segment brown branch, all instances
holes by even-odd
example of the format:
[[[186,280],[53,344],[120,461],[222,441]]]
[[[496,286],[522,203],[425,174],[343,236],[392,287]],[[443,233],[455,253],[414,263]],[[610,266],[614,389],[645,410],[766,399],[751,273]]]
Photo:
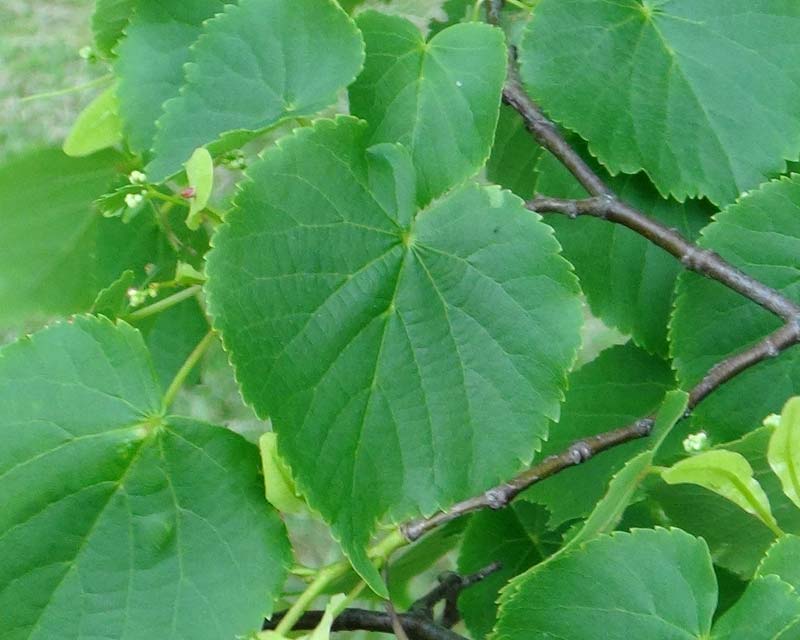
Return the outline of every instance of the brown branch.
[[[348,608],[336,617],[332,625],[332,631],[353,631],[360,630],[394,634],[392,618],[388,613],[357,608]],[[401,624],[404,631],[411,640],[466,640],[464,637],[427,619],[409,613],[397,614],[397,618]],[[311,630],[317,627],[321,621],[324,611],[306,611],[292,628],[297,631]],[[283,616],[282,612],[274,615],[272,619],[263,623],[262,630],[274,630]]]
[[[446,572],[439,577],[439,584],[426,594],[414,602],[409,609],[411,613],[434,621],[434,607],[441,601],[445,601],[445,609],[441,625],[448,628],[452,627],[459,619],[458,612],[455,607],[458,597],[462,591],[483,580],[490,575],[500,570],[502,566],[499,562],[494,562],[475,573],[464,576],[454,572]]]
[[[558,213],[573,218],[580,216],[592,216],[627,227],[679,259],[686,268],[717,281],[780,317],[787,322],[793,322],[800,318],[800,307],[781,293],[749,276],[726,261],[714,252],[700,247],[682,236],[677,230],[670,228],[610,195],[606,195],[579,200],[574,200],[537,196],[525,204],[529,209],[542,213]]]

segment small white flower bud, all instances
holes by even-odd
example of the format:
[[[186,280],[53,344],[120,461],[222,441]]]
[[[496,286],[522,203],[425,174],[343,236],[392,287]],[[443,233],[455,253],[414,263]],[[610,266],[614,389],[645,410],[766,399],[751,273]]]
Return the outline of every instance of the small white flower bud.
[[[708,437],[705,431],[700,431],[700,432],[687,436],[683,441],[683,448],[688,453],[693,453],[701,451],[707,448],[708,444]]]
[[[133,170],[129,175],[129,180],[131,184],[143,184],[147,182],[147,177],[144,173],[137,170]]]
[[[143,201],[145,196],[145,192],[141,192],[137,194],[127,194],[124,199],[127,207],[132,209],[140,205]]]

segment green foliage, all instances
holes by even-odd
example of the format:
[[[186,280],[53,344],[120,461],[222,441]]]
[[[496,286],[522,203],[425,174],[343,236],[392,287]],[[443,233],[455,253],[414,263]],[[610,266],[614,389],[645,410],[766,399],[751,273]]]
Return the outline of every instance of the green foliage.
[[[210,310],[230,352],[245,396],[262,416],[270,415],[278,435],[280,449],[293,469],[302,494],[328,520],[361,574],[381,584],[362,552],[376,521],[389,513],[394,520],[425,512],[491,486],[531,458],[551,419],[556,419],[566,371],[574,357],[580,320],[576,283],[548,230],[509,193],[467,183],[423,211],[416,210],[415,175],[408,151],[397,145],[368,146],[369,129],[353,118],[343,118],[298,131],[249,171],[250,180],[237,199],[237,208],[218,232],[208,262]],[[374,447],[381,449],[381,463],[395,470],[389,477],[374,461]],[[470,440],[471,446],[453,449],[452,442]],[[531,243],[538,247],[537,256],[528,252]]]
[[[795,107],[800,99],[800,70],[786,68],[785,59],[800,52],[795,34],[800,26],[800,5],[773,0],[679,1],[631,0],[601,3],[594,0],[540,0],[528,26],[521,50],[521,73],[532,96],[558,121],[588,140],[591,150],[613,174],[645,171],[663,195],[671,194],[682,201],[687,197],[706,196],[715,203],[725,204],[783,170],[787,159],[795,159],[800,151],[800,124]]]
[[[716,216],[715,221],[703,231],[699,244],[718,253],[762,282],[783,292],[792,300],[800,301],[800,278],[796,269],[800,246],[800,176],[795,175],[765,184]],[[717,362],[759,339],[780,326],[779,320],[738,294],[708,279],[686,272],[679,278],[677,298],[670,333],[671,349],[680,383],[685,387],[695,383]],[[800,351],[795,350],[764,362],[739,375],[700,405],[694,413],[691,427],[693,431],[705,430],[716,444],[738,438],[760,423],[765,415],[779,410],[788,397],[800,391]],[[724,319],[723,331],[714,319]]]
[[[351,113],[369,122],[368,144],[400,142],[409,150],[417,176],[416,201],[422,207],[456,184],[475,174],[488,158],[493,141],[506,65],[506,54],[501,30],[477,23],[461,24],[445,29],[426,42],[417,28],[406,20],[369,11],[359,17],[357,23],[365,38],[367,55],[363,72],[349,90]]]
[[[577,440],[634,422],[657,408],[666,393],[674,384],[673,376],[665,362],[644,352],[631,344],[606,349],[600,356],[571,375],[559,423],[553,426],[547,441],[542,448],[542,456],[559,452]],[[589,464],[570,469],[547,481],[536,485],[524,493],[522,498],[545,505],[551,513],[550,526],[556,527],[570,520],[587,516],[604,494],[607,486],[613,475],[621,470],[627,461],[652,445],[641,439],[605,453]]]
[[[0,425],[0,640],[287,639],[327,640],[335,629],[396,626],[385,598],[405,617],[407,636],[536,639],[790,640],[800,636],[800,463],[798,334],[793,304],[800,308],[800,176],[793,174],[800,148],[799,6],[787,0],[340,0],[97,0],[80,55],[97,70],[95,82],[51,94],[27,95],[21,105],[99,86],[48,134],[53,146],[12,157],[25,143],[3,126],[0,172],[0,341]],[[3,42],[25,42],[31,66],[45,67],[37,41],[13,32],[22,9],[2,7]],[[542,219],[524,199],[565,211]],[[36,37],[64,37],[43,27]]]
[[[768,499],[762,487],[754,477],[752,467],[742,455],[735,452],[723,450],[715,450],[684,459],[662,473],[663,479],[669,484],[690,483],[699,485],[717,493],[748,512],[758,516],[768,527],[777,529],[777,525],[771,511]]]
[[[645,238],[622,226],[609,224],[605,221],[586,217],[571,219],[558,215],[548,215],[545,220],[555,229],[566,256],[574,265],[593,313],[610,325],[631,336],[644,349],[662,356],[667,356],[667,327],[673,304],[675,282],[681,271],[680,263]],[[609,177],[598,163],[588,160],[620,196],[667,226],[676,229],[687,238],[694,239],[710,220],[713,208],[703,201],[688,200],[683,203],[661,198],[650,182],[642,175]],[[536,190],[549,196],[582,199],[588,195],[569,173],[551,156],[544,155],[536,168]]]
[[[223,14],[205,24],[198,40],[191,50],[184,83],[177,98],[168,102],[159,121],[153,149],[154,158],[147,171],[153,179],[160,180],[176,172],[196,147],[212,142],[224,133],[239,130],[261,131],[285,119],[312,115],[335,100],[337,92],[351,83],[360,69],[363,59],[363,44],[356,26],[332,0],[242,0],[237,4],[228,4]]]
[[[98,95],[84,110],[78,117],[63,145],[63,152],[69,156],[83,157],[112,146],[122,141],[122,127],[118,114],[118,107],[115,89],[112,87]]]
[[[679,530],[655,529],[613,534],[588,543],[579,550],[534,568],[512,581],[502,594],[500,618],[492,638],[523,640],[545,639],[556,637],[574,640],[595,639],[600,629],[605,640],[620,640],[633,637],[650,638],[708,638],[717,597],[716,583],[708,550],[704,542]]]
[[[0,556],[0,608],[3,612],[3,638],[97,637],[113,629],[126,638],[178,637],[171,628],[198,638],[231,637],[256,627],[283,583],[289,545],[281,521],[262,499],[255,448],[224,428],[165,414],[159,387],[142,336],[130,326],[88,317],[78,317],[70,324],[59,324],[0,350],[0,433],[5,444],[0,451]]]
[[[80,159],[67,158],[60,150],[43,148],[0,165],[0,210],[4,219],[0,229],[0,325],[6,325],[32,318],[45,318],[52,314],[65,314],[88,310],[100,289],[114,280],[128,267],[142,276],[144,264],[159,256],[163,249],[157,226],[144,215],[126,226],[117,219],[105,219],[93,210],[92,202],[108,188],[115,174],[116,164],[122,160],[118,154],[110,151]]]

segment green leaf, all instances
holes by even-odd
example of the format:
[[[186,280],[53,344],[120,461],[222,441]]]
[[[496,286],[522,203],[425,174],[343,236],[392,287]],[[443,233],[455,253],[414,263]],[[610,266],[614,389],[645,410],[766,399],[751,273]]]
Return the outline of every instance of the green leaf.
[[[700,639],[708,636],[717,597],[717,587],[707,547],[703,541],[679,530],[655,529],[612,534],[590,542],[578,550],[532,569],[512,581],[502,594],[500,616],[493,638],[497,640],[548,640],[552,638],[567,638],[571,640],[595,640],[601,632],[603,640],[626,640],[630,638],[677,639]]]
[[[189,355],[209,330],[208,321],[196,298],[190,298],[155,315],[150,316],[133,324],[140,330],[151,353],[156,376],[165,391]],[[185,386],[198,383],[199,373],[196,369],[188,375]]]
[[[800,596],[787,584],[774,575],[770,575],[752,581],[739,601],[715,622],[711,640],[789,640],[797,637],[797,628],[790,634],[786,633],[800,618]]]
[[[567,393],[559,423],[552,426],[547,442],[542,446],[542,456],[559,453],[576,440],[629,424],[647,415],[658,407],[667,391],[675,386],[672,373],[665,362],[644,352],[630,343],[604,350],[598,358],[571,374]],[[604,494],[609,482],[614,474],[620,471],[628,460],[651,446],[645,438],[606,451],[588,464],[576,466],[533,486],[520,497],[545,505],[551,513],[550,527],[556,527],[569,520],[587,516]]]
[[[244,396],[262,417],[269,415],[278,434],[279,450],[291,466],[302,493],[330,524],[358,570],[379,591],[380,579],[363,554],[376,520],[388,515],[393,521],[432,511],[499,483],[529,461],[547,431],[548,419],[557,419],[567,370],[574,359],[581,317],[576,281],[547,227],[511,193],[466,183],[423,211],[415,210],[414,171],[408,154],[400,145],[370,145],[367,124],[345,116],[334,121],[323,120],[283,141],[252,168],[234,208],[218,232],[207,264],[209,309],[231,355]]]
[[[758,568],[756,573],[757,577],[775,575],[788,584],[796,591],[800,592],[800,565],[797,561],[800,553],[800,537],[788,534],[778,538],[776,542],[769,548]]]
[[[662,478],[669,484],[691,483],[704,487],[726,498],[747,512],[757,516],[768,526],[781,535],[771,511],[769,500],[762,487],[753,476],[753,470],[746,458],[739,453],[723,450],[712,450],[682,460],[662,472]]]
[[[306,505],[297,492],[291,470],[278,452],[276,433],[268,432],[262,435],[259,440],[259,447],[265,484],[265,494],[267,501],[279,511],[285,513],[297,513],[306,510]]]
[[[239,130],[260,131],[275,125],[283,119],[311,115],[335,101],[337,92],[352,82],[361,68],[364,58],[363,43],[355,24],[332,0],[242,0],[237,4],[227,5],[224,13],[204,26],[202,36],[192,48],[191,60],[180,96],[166,104],[164,116],[159,120],[153,151],[155,156],[146,172],[158,181],[177,171],[196,147],[213,142],[223,133]]]
[[[94,12],[92,16],[92,26],[96,51],[108,58],[113,57],[116,44],[124,36],[124,31],[137,4],[137,0],[96,0]]]
[[[786,60],[800,55],[800,46],[795,35],[800,27],[800,4],[771,0],[731,0],[724,2],[685,0],[624,0],[620,2],[598,2],[594,0],[540,0],[526,31],[520,56],[522,77],[530,93],[555,120],[589,140],[591,152],[614,174],[645,170],[664,195],[671,194],[682,201],[688,196],[706,196],[718,205],[731,202],[740,194],[785,169],[784,159],[796,159],[800,150],[800,121],[797,117],[797,105],[800,101],[800,69],[786,66]]]
[[[651,469],[656,451],[677,421],[682,418],[687,407],[688,395],[680,391],[673,391],[668,393],[657,415],[652,434],[647,439],[649,449],[630,459],[618,474],[612,478],[605,493],[583,525],[569,541],[559,550],[559,554],[566,552],[601,534],[611,532],[618,524],[625,510],[633,499],[636,492]]]
[[[0,325],[86,310],[91,306],[99,290],[114,280],[128,267],[143,276],[143,267],[159,253],[159,232],[154,222],[144,215],[127,226],[117,219],[105,219],[92,210],[92,202],[108,188],[115,174],[115,164],[121,159],[116,153],[106,152],[79,159],[69,158],[60,150],[43,148],[0,165]]]
[[[800,176],[795,175],[766,184],[717,215],[714,222],[703,231],[700,245],[717,253],[752,277],[778,290],[796,302],[800,302],[800,272],[797,268],[800,251]],[[719,283],[686,271],[679,279],[676,302],[670,330],[671,350],[681,386],[688,389],[702,378],[710,368],[723,359],[740,351],[779,327],[782,322],[772,314]],[[716,444],[737,438],[760,424],[764,416],[779,411],[788,397],[800,393],[800,350],[794,349],[752,367],[730,380],[694,410],[691,427],[695,431],[705,430]]]
[[[775,540],[775,534],[759,519],[720,496],[699,486],[684,484],[671,486],[659,481],[650,487],[648,494],[655,502],[654,510],[663,514],[669,523],[705,539],[711,551],[715,564],[725,568],[748,580],[752,577],[765,552]],[[782,529],[788,531],[800,530],[800,511],[782,492],[780,483],[767,462],[767,446],[772,433],[772,428],[761,427],[741,439],[725,445],[726,449],[742,454],[753,468],[755,478],[763,488],[768,497],[772,512]],[[661,450],[667,449],[669,443],[665,442]],[[676,435],[676,428],[670,436]]]
[[[417,203],[423,206],[450,188],[475,174],[488,158],[497,121],[501,94],[506,72],[506,52],[501,30],[477,23],[455,25],[439,33],[426,43],[420,31],[408,20],[369,11],[359,16],[357,22],[364,36],[367,54],[364,70],[349,91],[351,113],[370,122],[369,143],[398,142],[409,148],[417,173]]]
[[[201,34],[204,21],[222,11],[225,5],[222,0],[182,0],[178,2],[159,2],[148,0],[137,0],[134,14],[125,30],[126,36],[117,46],[117,58],[114,68],[119,80],[117,95],[119,100],[120,113],[129,147],[138,154],[144,154],[151,148],[156,132],[156,121],[162,113],[162,106],[168,99],[176,97],[184,81],[184,64],[190,60],[190,47]]]
[[[103,318],[78,317],[68,324],[57,324],[0,351],[0,534],[0,606],[6,638],[44,639],[66,637],[80,640],[100,637],[139,640],[154,638],[228,639],[258,627],[281,588],[289,558],[288,540],[280,519],[263,500],[256,448],[226,429],[162,413],[159,385],[140,333],[126,324],[113,325]]]
[[[545,219],[555,230],[567,258],[574,264],[592,311],[607,324],[631,335],[638,344],[649,351],[663,356],[667,354],[667,325],[673,305],[673,291],[682,267],[676,259],[642,236],[623,226],[587,216],[572,220],[558,214],[548,214]],[[707,202],[692,200],[680,203],[662,198],[648,180],[643,175],[610,177],[596,161],[584,154],[585,158],[620,197],[667,226],[676,229],[687,238],[696,239],[703,226],[709,223],[714,210]],[[537,166],[536,190],[549,196],[567,198],[586,198],[587,194],[574,178],[553,156],[545,154]]]
[[[127,309],[129,299],[127,293],[130,288],[134,285],[135,277],[133,270],[128,269],[121,274],[119,278],[103,289],[98,293],[91,308],[91,313],[105,316],[111,319],[121,317]]]
[[[497,127],[490,157],[486,166],[486,173],[488,180],[512,191],[524,199],[530,199],[534,194],[536,183],[536,167],[543,153],[542,147],[538,145],[525,126],[524,121],[514,109],[506,105],[501,105]]]
[[[508,508],[498,511],[482,511],[472,516],[465,532],[458,559],[458,570],[462,575],[476,572],[495,562],[501,563],[501,569],[460,593],[458,603],[460,612],[473,638],[482,638],[489,635],[495,623],[497,610],[496,602],[499,592],[508,581],[555,552],[560,544],[560,534],[547,530],[548,513],[543,507],[522,502],[517,502]]]
[[[74,124],[63,145],[63,152],[69,156],[83,157],[115,145],[122,141],[122,126],[118,114],[118,105],[115,88],[111,87],[95,98],[80,114]]]
[[[769,443],[768,452],[769,464],[781,482],[784,493],[791,499],[794,504],[800,507],[800,460],[797,456],[800,449],[800,397],[794,397],[787,402],[782,411],[779,423],[775,429]]]
[[[188,183],[195,190],[190,202],[190,210],[186,220],[187,227],[192,230],[197,230],[201,223],[201,214],[207,205],[213,189],[214,175],[214,165],[210,153],[205,148],[201,147],[195,150],[185,165]]]

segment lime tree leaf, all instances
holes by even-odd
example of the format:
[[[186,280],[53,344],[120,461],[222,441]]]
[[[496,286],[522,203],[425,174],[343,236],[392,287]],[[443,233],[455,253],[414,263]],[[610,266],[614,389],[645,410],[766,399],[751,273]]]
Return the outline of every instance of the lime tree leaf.
[[[118,44],[115,71],[119,79],[117,94],[124,131],[130,148],[136,153],[144,154],[151,148],[156,132],[156,121],[161,115],[164,102],[177,96],[184,79],[184,64],[190,60],[190,47],[200,35],[204,21],[222,11],[225,5],[222,0],[182,0],[178,2],[159,2],[148,0],[136,0],[136,10],[125,31],[126,36]]]
[[[726,499],[711,491],[696,485],[668,485],[660,480],[648,488],[648,497],[657,504],[656,509],[664,514],[667,522],[705,539],[710,549],[716,565],[726,568],[741,577],[749,580],[767,550],[775,539],[775,534],[758,517],[746,512]],[[771,428],[763,427],[751,432],[741,439],[725,445],[726,449],[742,454],[753,468],[754,476],[766,493],[774,516],[783,530],[790,531],[800,530],[800,511],[782,492],[780,482],[772,471],[767,460],[767,449],[769,440],[773,432]],[[665,450],[668,445],[666,441],[660,450]],[[677,428],[670,435],[676,435]]]
[[[352,82],[361,68],[364,57],[364,44],[354,23],[333,0],[241,0],[238,5],[228,5],[223,14],[207,23],[200,38],[193,47],[184,85],[179,96],[165,105],[165,114],[159,119],[153,152],[155,157],[146,170],[151,179],[158,181],[178,171],[195,148],[214,141],[223,133],[238,130],[258,131],[272,126],[284,119],[313,114],[334,101],[338,92]]]
[[[769,464],[781,482],[784,493],[791,499],[794,504],[800,507],[800,397],[794,397],[788,401],[784,407],[778,424],[769,442],[768,453]]]
[[[676,259],[640,235],[622,226],[586,216],[574,220],[555,214],[545,216],[545,221],[553,226],[566,256],[574,264],[592,311],[606,323],[633,337],[637,343],[649,351],[663,356],[667,355],[667,326],[673,303],[673,293],[677,278],[683,269]],[[648,180],[643,175],[611,177],[585,153],[586,159],[620,197],[669,227],[674,228],[690,239],[696,239],[702,227],[709,223],[714,210],[706,201],[688,200],[684,203],[662,198]],[[536,190],[545,195],[566,198],[584,198],[588,195],[568,171],[551,155],[545,154],[537,166]]]
[[[439,33],[426,43],[420,31],[406,19],[368,11],[359,16],[357,22],[364,36],[367,54],[363,72],[349,90],[351,113],[370,122],[369,143],[399,142],[410,150],[417,173],[417,200],[420,205],[426,204],[456,184],[475,174],[489,156],[497,120],[502,87],[506,72],[506,53],[502,31],[481,23],[455,25]]]
[[[0,350],[0,540],[0,608],[3,612],[4,638],[34,640],[67,637],[79,640],[101,637],[136,640],[154,638],[228,639],[257,628],[264,614],[268,614],[285,576],[290,550],[281,520],[263,499],[256,448],[229,430],[192,420],[162,414],[160,389],[141,335],[133,327],[99,318],[78,316],[73,322],[53,326]]]
[[[611,532],[619,523],[626,509],[633,499],[636,492],[651,469],[656,451],[677,421],[684,415],[688,400],[688,395],[680,391],[673,391],[668,393],[657,415],[652,434],[647,440],[649,449],[630,459],[618,474],[613,477],[604,496],[598,503],[583,525],[559,551],[559,555],[566,552],[601,534]]]
[[[800,592],[800,565],[797,561],[800,553],[800,537],[791,534],[787,534],[779,538],[768,550],[757,570],[756,575],[761,576],[775,575],[785,582],[791,585],[796,591]]]
[[[264,417],[269,415],[278,434],[279,450],[291,466],[302,494],[328,521],[361,574],[375,586],[381,582],[362,552],[377,520],[387,515],[395,521],[420,513],[429,513],[498,483],[530,461],[551,420],[557,419],[567,370],[574,358],[581,318],[576,282],[548,228],[511,193],[466,183],[420,212],[415,207],[414,170],[407,152],[398,145],[369,146],[369,127],[355,118],[343,117],[297,131],[255,165],[216,239],[207,264],[209,309],[229,351],[246,400]]]
[[[148,348],[151,353],[156,376],[165,391],[189,355],[209,330],[208,321],[196,298],[191,298],[158,313],[132,324],[142,332]],[[188,376],[185,384],[195,384],[199,379],[199,372],[195,369]]]
[[[738,453],[725,450],[713,450],[684,459],[662,472],[662,479],[669,484],[691,483],[704,487],[726,498],[747,512],[757,516],[769,527],[778,531],[776,522],[772,514],[768,497],[759,483],[753,476],[753,470],[746,458]]]
[[[800,150],[800,121],[797,117],[797,105],[800,101],[800,68],[787,68],[786,60],[800,54],[800,46],[795,35],[800,27],[800,4],[770,0],[733,0],[722,2],[688,0],[599,2],[592,0],[540,0],[526,31],[520,56],[522,77],[529,92],[553,118],[589,141],[592,153],[614,174],[645,170],[663,195],[671,194],[682,201],[687,197],[706,196],[718,205],[732,202],[740,193],[753,188],[785,168],[784,159],[796,159]]]
[[[543,153],[542,147],[538,145],[525,126],[524,121],[514,109],[506,105],[501,105],[495,137],[490,156],[486,166],[486,175],[488,180],[512,191],[524,199],[533,197],[536,180],[536,166]]]
[[[653,638],[698,639],[708,637],[717,598],[717,586],[708,550],[703,540],[676,529],[639,530],[598,538],[572,553],[531,569],[514,580],[503,590],[499,620],[493,639],[548,640],[552,638],[567,638],[571,640],[595,640],[600,632],[605,640],[626,640],[630,638]]]
[[[68,156],[83,157],[117,144],[122,141],[122,126],[118,113],[118,104],[114,87],[111,87],[95,98],[81,113],[74,124],[63,145],[63,150]]]
[[[458,601],[459,609],[472,637],[481,638],[488,636],[495,624],[497,613],[496,601],[501,588],[512,578],[543,560],[558,549],[561,541],[559,533],[547,530],[548,513],[543,507],[523,502],[517,502],[508,508],[497,511],[481,511],[472,517],[465,531],[458,559],[458,571],[463,575],[477,572],[495,562],[502,564],[500,569],[462,592]]]
[[[658,407],[665,393],[675,385],[668,363],[646,353],[631,343],[604,350],[598,358],[571,374],[567,393],[559,423],[552,426],[548,440],[542,447],[542,456],[559,453],[578,439],[627,425],[647,415]],[[550,526],[554,528],[569,520],[587,516],[604,494],[610,480],[632,457],[651,446],[645,438],[611,449],[587,463],[570,468],[526,491],[520,498],[546,505],[551,514]]]
[[[798,628],[794,625],[800,620],[800,597],[791,586],[773,574],[755,579],[749,584],[743,595],[715,624],[711,636],[711,640],[789,640],[797,637]],[[791,634],[787,632],[791,627],[795,627]]]
[[[769,182],[715,216],[715,221],[703,231],[700,243],[702,247],[713,250],[757,280],[778,290],[791,299],[800,302],[800,274],[797,257],[800,253],[800,175]],[[695,385],[714,364],[759,340],[780,326],[780,320],[767,311],[720,284],[686,271],[679,279],[676,302],[670,330],[671,349],[680,384],[685,388]],[[705,430],[716,444],[737,438],[760,424],[765,415],[778,412],[787,398],[800,393],[800,350],[793,349],[750,368],[725,384],[694,410],[691,427],[695,431]]]
[[[92,18],[92,28],[94,36],[95,48],[97,52],[108,58],[112,57],[117,43],[123,36],[124,31],[137,4],[137,0],[96,0],[95,8]]]
[[[190,202],[190,210],[186,220],[187,227],[192,230],[197,230],[201,223],[201,214],[208,202],[213,190],[214,172],[213,160],[207,149],[201,147],[195,150],[185,165],[188,183],[194,192]]]
[[[112,152],[105,152],[80,159],[68,158],[61,150],[45,149],[29,153],[0,165],[0,325],[85,310],[91,306],[98,291],[118,277],[128,267],[143,275],[143,266],[158,254],[159,232],[153,220],[142,215],[127,226],[117,219],[105,219],[92,209],[93,200],[104,193],[112,182],[120,156]]]
[[[133,286],[136,278],[133,270],[127,269],[118,278],[98,293],[90,309],[91,313],[104,316],[112,319],[120,317],[127,311],[129,299],[127,293],[129,289]]]
[[[274,432],[266,432],[259,438],[259,447],[265,483],[265,497],[276,509],[284,513],[298,513],[306,510],[306,505],[297,492],[291,470],[286,463],[280,456],[277,449],[277,438]]]

